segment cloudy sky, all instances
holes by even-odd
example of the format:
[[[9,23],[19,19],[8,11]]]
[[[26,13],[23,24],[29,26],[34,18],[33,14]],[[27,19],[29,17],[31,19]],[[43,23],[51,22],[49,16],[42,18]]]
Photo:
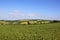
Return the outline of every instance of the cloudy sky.
[[[45,19],[56,20],[60,20],[60,1],[58,0],[0,0],[0,20],[11,20],[24,19]]]

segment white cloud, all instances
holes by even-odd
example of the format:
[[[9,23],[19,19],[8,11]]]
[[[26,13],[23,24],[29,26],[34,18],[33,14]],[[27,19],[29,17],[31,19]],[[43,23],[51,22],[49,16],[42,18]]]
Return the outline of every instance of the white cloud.
[[[0,19],[12,20],[21,19],[41,19],[42,17],[43,16],[38,13],[29,13],[31,12],[27,13],[17,10],[12,10],[6,13],[1,14],[0,18],[1,17]]]
[[[36,14],[30,13],[28,13],[27,16],[36,16]]]
[[[47,14],[41,13],[42,14],[38,13],[27,13],[17,10],[10,10],[12,11],[7,12],[9,11],[5,12],[2,12],[1,10],[0,15],[0,20],[9,20],[22,19],[51,19],[49,20],[53,19],[51,20],[56,19],[60,20],[60,19],[59,15],[55,15],[55,16]],[[57,18],[57,16],[58,16],[58,17]]]
[[[38,19],[38,17],[39,13],[38,15],[35,13],[24,13],[17,10],[14,10],[8,13],[10,18],[17,19]]]

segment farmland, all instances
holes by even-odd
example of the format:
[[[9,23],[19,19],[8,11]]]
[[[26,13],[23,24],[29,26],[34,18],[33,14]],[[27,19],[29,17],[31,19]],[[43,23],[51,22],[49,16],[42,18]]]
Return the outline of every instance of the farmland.
[[[0,40],[60,40],[60,23],[51,23],[49,24],[45,24],[33,25],[0,25]]]

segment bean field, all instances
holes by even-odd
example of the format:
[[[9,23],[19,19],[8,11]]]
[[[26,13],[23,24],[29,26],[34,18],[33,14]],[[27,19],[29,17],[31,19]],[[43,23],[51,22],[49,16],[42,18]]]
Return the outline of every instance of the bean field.
[[[51,23],[49,24],[45,24],[33,25],[0,25],[0,40],[60,40],[60,23]]]

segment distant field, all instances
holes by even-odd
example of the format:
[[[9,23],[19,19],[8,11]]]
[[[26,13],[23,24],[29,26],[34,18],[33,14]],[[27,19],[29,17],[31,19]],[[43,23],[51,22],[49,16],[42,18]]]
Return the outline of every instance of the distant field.
[[[34,25],[0,25],[0,40],[60,40],[60,23],[49,23],[51,24],[46,24]]]

